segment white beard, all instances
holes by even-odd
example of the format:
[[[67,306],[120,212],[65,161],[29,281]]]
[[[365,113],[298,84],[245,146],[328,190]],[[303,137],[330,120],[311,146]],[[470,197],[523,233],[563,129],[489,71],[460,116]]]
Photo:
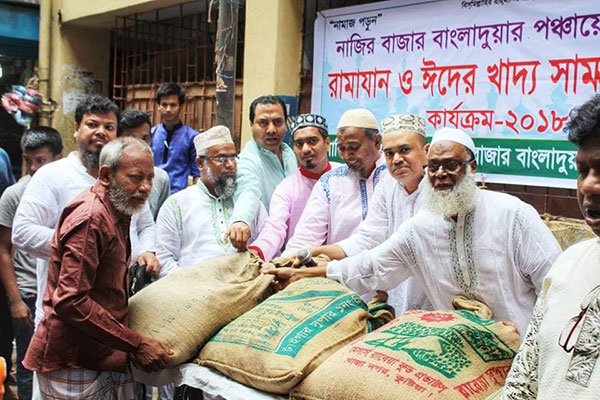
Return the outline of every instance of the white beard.
[[[216,193],[219,197],[229,198],[233,196],[237,187],[236,177],[222,177],[216,178],[214,173],[211,168],[207,165],[207,176],[213,183],[214,189]]]
[[[441,214],[445,217],[451,217],[460,214],[466,214],[472,211],[475,207],[477,199],[477,187],[474,178],[474,174],[470,165],[467,165],[467,170],[465,175],[459,179],[451,189],[445,190],[437,190],[432,187],[429,179],[425,178],[425,201],[428,207],[435,212]]]
[[[145,203],[139,206],[133,206],[129,204],[131,199],[131,195],[121,188],[114,184],[110,184],[112,185],[108,189],[108,193],[109,197],[115,210],[125,215],[131,216],[141,211],[144,207]]]

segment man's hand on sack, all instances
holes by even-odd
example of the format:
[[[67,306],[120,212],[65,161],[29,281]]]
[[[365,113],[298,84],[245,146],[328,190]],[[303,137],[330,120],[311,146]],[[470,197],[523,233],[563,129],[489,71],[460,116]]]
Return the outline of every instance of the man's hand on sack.
[[[156,372],[166,367],[168,360],[173,356],[174,352],[158,341],[150,338],[143,338],[139,346],[136,351],[132,353],[134,365],[139,368],[147,372]]]
[[[292,268],[290,267],[277,268],[267,269],[261,272],[264,274],[271,274],[275,276],[273,283],[273,286],[278,290],[282,290],[290,284],[300,279],[312,277],[326,277],[326,271],[327,261],[319,259],[314,259],[317,265],[313,267]]]
[[[247,243],[250,237],[250,229],[248,225],[243,222],[239,221],[232,224],[228,229],[225,235],[224,239],[226,242],[229,238],[233,246],[240,252],[245,251],[246,249]]]
[[[146,274],[156,277],[159,275],[160,269],[158,261],[156,256],[154,252],[146,251],[148,252],[141,253],[138,257],[137,261],[140,266],[146,265]]]

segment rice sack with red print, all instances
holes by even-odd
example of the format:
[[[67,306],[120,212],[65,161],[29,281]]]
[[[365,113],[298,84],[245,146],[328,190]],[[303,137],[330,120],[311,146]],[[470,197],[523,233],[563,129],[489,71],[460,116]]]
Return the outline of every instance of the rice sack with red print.
[[[457,311],[410,311],[379,329],[350,343],[324,362],[290,393],[290,400],[364,400],[471,399],[485,399],[501,388],[520,344],[520,336],[516,326],[507,322],[497,322],[480,317],[470,311],[461,310]]]

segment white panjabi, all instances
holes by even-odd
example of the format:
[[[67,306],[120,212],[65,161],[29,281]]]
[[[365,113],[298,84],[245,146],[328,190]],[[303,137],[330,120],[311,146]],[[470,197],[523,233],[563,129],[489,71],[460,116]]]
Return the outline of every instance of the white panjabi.
[[[494,319],[510,321],[516,324],[523,334],[530,319],[535,299],[541,289],[544,277],[552,264],[561,252],[560,246],[535,209],[517,198],[507,194],[478,189],[477,202],[475,210],[467,214],[459,214],[456,219],[447,218],[425,207],[405,223],[387,240],[376,248],[342,260],[329,262],[327,266],[327,277],[337,280],[360,294],[393,288],[410,276],[416,277],[435,309],[452,309],[452,300],[460,294],[483,301],[492,310]]]

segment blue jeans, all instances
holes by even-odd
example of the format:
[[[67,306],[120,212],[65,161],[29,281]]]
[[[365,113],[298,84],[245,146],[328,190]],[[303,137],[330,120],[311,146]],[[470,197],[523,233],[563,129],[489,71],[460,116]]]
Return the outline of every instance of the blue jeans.
[[[32,385],[33,373],[25,368],[22,363],[34,332],[34,327],[26,328],[21,328],[15,324],[13,324],[13,328],[16,340],[17,354],[17,389],[19,400],[30,400],[32,396]],[[30,310],[33,316],[35,316],[35,305],[37,296],[34,294],[28,294],[23,296],[23,300]]]

